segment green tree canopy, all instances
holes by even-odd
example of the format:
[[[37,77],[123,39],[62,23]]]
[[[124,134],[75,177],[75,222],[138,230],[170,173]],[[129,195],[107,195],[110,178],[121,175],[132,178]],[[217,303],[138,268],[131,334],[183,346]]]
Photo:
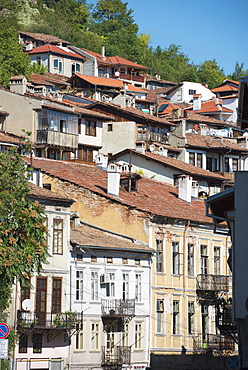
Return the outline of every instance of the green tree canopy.
[[[248,70],[244,70],[244,63],[240,63],[240,64],[237,62],[236,61],[235,68],[234,72],[230,75],[226,76],[230,79],[235,80],[233,81],[238,81],[242,78],[248,75]]]
[[[202,83],[207,83],[209,88],[211,89],[221,84],[225,78],[224,70],[220,68],[217,64],[216,60],[214,59],[212,60],[208,60],[204,62],[199,66],[198,73],[199,82]]]
[[[47,254],[46,231],[44,224],[45,217],[43,209],[38,202],[34,202],[30,200],[29,195],[30,191],[26,175],[27,169],[16,149],[14,149],[6,153],[0,152],[0,218],[0,283],[1,287],[0,308],[1,313],[7,308],[10,295],[11,287],[15,280],[20,281],[30,277],[35,272],[39,272],[41,267],[41,263],[46,261]]]

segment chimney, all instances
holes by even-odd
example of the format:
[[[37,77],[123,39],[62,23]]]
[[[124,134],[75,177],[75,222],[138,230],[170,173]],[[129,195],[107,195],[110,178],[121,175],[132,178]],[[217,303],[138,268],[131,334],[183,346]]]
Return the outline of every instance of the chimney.
[[[157,152],[159,155],[167,157],[168,155],[168,149],[164,148],[165,147],[161,146],[158,148],[158,152]]]
[[[173,109],[172,112],[172,119],[180,119],[181,117],[181,109],[177,108],[175,109]]]
[[[107,170],[108,162],[108,156],[105,155],[101,153],[100,153],[95,156],[95,160],[96,166],[102,169],[103,170]]]
[[[199,124],[199,134],[202,135],[207,135],[207,125],[205,124],[201,124],[203,123]]]
[[[107,166],[108,175],[107,194],[114,195],[112,196],[119,197],[120,178],[121,168],[121,166],[117,164],[111,163]]]
[[[24,95],[27,91],[27,80],[25,76],[23,75],[20,75],[16,76],[12,76],[10,79],[10,91],[18,93]]]
[[[201,109],[201,94],[195,94],[193,97],[193,111],[196,111]]]
[[[34,46],[33,47],[33,42],[31,41],[27,41],[25,47],[26,45],[26,51],[31,51],[32,50]]]
[[[191,177],[187,175],[181,175],[179,178],[179,185],[178,194],[178,198],[185,201],[189,203],[191,202],[192,184],[192,177]]]
[[[102,45],[101,50],[101,56],[104,61],[105,59],[105,45]]]

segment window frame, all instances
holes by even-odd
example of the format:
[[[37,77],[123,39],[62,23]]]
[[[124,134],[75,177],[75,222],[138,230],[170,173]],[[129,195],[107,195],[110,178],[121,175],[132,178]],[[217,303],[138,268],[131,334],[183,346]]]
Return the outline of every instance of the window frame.
[[[63,232],[64,220],[59,218],[54,218],[53,221],[53,254],[63,255]],[[59,227],[54,227],[58,225],[57,224],[61,226]],[[60,237],[59,237],[58,233],[61,233]]]

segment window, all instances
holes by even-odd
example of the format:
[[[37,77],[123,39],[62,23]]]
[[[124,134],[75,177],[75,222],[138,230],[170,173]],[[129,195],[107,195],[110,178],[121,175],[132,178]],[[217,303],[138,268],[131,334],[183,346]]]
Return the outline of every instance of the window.
[[[56,59],[58,58],[54,59],[54,69],[58,70],[58,73],[61,74],[62,72],[62,60],[60,59]]]
[[[122,258],[122,264],[128,264],[128,259],[126,258]]]
[[[81,328],[80,330],[76,332],[75,337],[75,349],[78,350],[82,350],[84,347],[84,337],[83,328],[83,324],[81,324]]]
[[[208,334],[209,330],[209,321],[208,310],[208,306],[205,304],[201,304],[201,310],[202,324],[202,328],[203,340],[206,340],[206,334]]]
[[[224,165],[224,171],[228,173],[232,171],[231,170],[229,162],[229,158],[225,158]]]
[[[136,266],[140,266],[140,259],[135,259],[135,264]]]
[[[135,323],[135,349],[141,349],[141,345],[142,325],[141,323]]]
[[[105,284],[106,290],[106,296],[109,297],[114,297],[115,295],[115,273],[108,273],[109,277],[109,282]]]
[[[19,353],[27,353],[28,341],[28,334],[22,333],[19,338]]]
[[[147,136],[147,127],[145,126],[138,126],[138,141],[145,141]]]
[[[190,335],[194,333],[194,319],[195,311],[194,302],[188,302],[188,334],[190,334]]]
[[[137,302],[141,302],[141,274],[135,274],[135,299]]]
[[[162,299],[157,299],[156,302],[156,329],[157,333],[163,333],[164,331],[163,325],[164,321],[164,300]]]
[[[72,63],[72,74],[75,73],[79,72],[80,74],[80,64],[78,63]]]
[[[238,159],[236,158],[232,158],[232,172],[237,171],[238,171]]]
[[[63,252],[63,220],[59,219],[54,219],[53,224],[53,254],[62,254]]]
[[[85,162],[93,162],[93,150],[91,149],[78,149],[77,152],[77,159],[80,160],[84,161]]]
[[[196,94],[196,90],[190,89],[189,90],[189,95],[195,95]]]
[[[122,337],[122,346],[129,346],[129,326],[128,324],[124,324],[123,326]]]
[[[194,245],[190,243],[188,245],[188,274],[189,276],[193,276],[194,274]]]
[[[178,101],[182,101],[182,88],[179,88],[177,94],[177,99]]]
[[[86,120],[85,123],[85,135],[96,136],[96,121],[92,121]]]
[[[202,168],[202,153],[197,153],[197,161],[196,164],[197,162],[197,167]]]
[[[207,157],[206,160],[206,169],[212,172],[217,172],[218,170],[218,159],[215,157]]]
[[[77,272],[76,270],[76,300],[82,301],[83,299],[83,272],[82,270],[78,270]]]
[[[159,272],[163,272],[163,242],[164,241],[156,239],[156,271]]]
[[[25,281],[21,287],[21,305],[22,303],[25,299],[30,299],[30,281],[29,279],[25,279]]]
[[[201,274],[203,275],[207,275],[208,273],[208,260],[207,249],[207,245],[202,245],[200,246],[201,254]]]
[[[107,132],[113,132],[113,124],[107,124]]]
[[[178,300],[174,300],[173,303],[173,334],[179,334],[179,302]]]
[[[179,243],[177,242],[172,242],[172,271],[174,275],[179,275],[180,273],[180,260],[179,247]]]
[[[91,349],[93,350],[97,350],[99,347],[99,324],[97,323],[92,323],[91,326]]]
[[[113,258],[111,257],[107,257],[106,259],[107,263],[111,263],[112,265],[113,261]]]
[[[115,344],[115,336],[114,325],[112,325],[108,327],[106,335],[106,346],[107,350],[112,350],[110,349],[114,348]]]
[[[97,301],[98,299],[98,272],[92,271],[91,274],[91,300],[93,301]]]
[[[83,254],[76,254],[76,260],[79,261],[83,261]]]
[[[59,129],[60,132],[62,133],[66,133],[67,131],[67,124],[66,120],[60,120]]]
[[[53,313],[57,313],[61,312],[61,297],[62,283],[62,279],[60,278],[53,278],[52,281],[52,311]]]
[[[220,247],[214,247],[214,275],[220,275]]]
[[[42,334],[38,333],[34,333],[33,336],[33,353],[42,353]]]
[[[125,300],[129,298],[129,274],[127,273],[123,273],[123,292],[122,296],[123,300]]]
[[[189,155],[189,164],[196,166],[195,165],[195,153],[190,152]]]

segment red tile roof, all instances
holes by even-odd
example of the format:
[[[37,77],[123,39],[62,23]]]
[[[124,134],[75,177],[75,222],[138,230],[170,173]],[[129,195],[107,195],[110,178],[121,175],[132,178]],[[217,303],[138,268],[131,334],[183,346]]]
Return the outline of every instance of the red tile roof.
[[[75,76],[93,85],[107,86],[110,87],[119,88],[119,89],[123,87],[123,81],[118,79],[114,79],[101,77],[97,77],[93,76],[83,75],[76,73]]]
[[[220,113],[220,111],[223,112],[232,113],[233,111],[222,106],[222,100],[220,99],[216,99],[206,102],[202,102],[201,107],[201,109],[193,112],[195,112],[199,114],[202,113],[209,113],[207,114],[216,113]]]
[[[51,77],[47,75],[41,75],[34,73],[33,72],[30,78],[30,79],[33,84],[43,85],[47,85],[51,86],[56,85],[70,85],[70,84],[60,78],[61,79],[57,78],[57,75],[55,75],[52,77]]]
[[[68,48],[64,48],[57,46],[49,44],[47,45],[39,46],[28,52],[25,53],[28,53],[30,55],[37,54],[52,53],[69,57],[72,59],[76,59],[85,60],[85,58],[78,54],[73,51],[69,50]]]
[[[70,44],[70,43],[57,37],[51,35],[40,33],[34,33],[28,32],[18,31],[20,35],[25,35],[36,40],[42,41],[45,43],[63,43]]]
[[[195,147],[207,149],[231,149],[235,151],[246,152],[248,152],[248,149],[247,149],[240,145],[236,143],[231,139],[215,136],[209,136],[194,134],[186,134],[187,143],[187,147]]]
[[[215,179],[221,181],[227,180],[227,178],[216,173],[211,172],[195,166],[188,164],[183,161],[173,158],[165,156],[160,155],[155,153],[146,152],[145,154],[137,152],[134,150],[130,149],[126,149],[112,156],[111,158],[116,159],[121,155],[124,153],[130,152],[134,155],[149,159],[155,162],[158,162],[164,166],[176,169],[180,171],[184,174],[188,174],[194,176],[194,175],[199,177],[199,176],[204,178]]]
[[[130,61],[121,57],[117,56],[110,56],[112,57],[105,56],[103,60],[103,58],[102,55],[85,49],[82,49],[82,50],[95,57],[98,61],[98,63],[112,65],[110,66],[116,65],[120,66],[123,65],[134,68],[134,69],[143,70],[148,70],[149,68]]]
[[[212,220],[205,216],[205,203],[201,200],[192,200],[191,205],[178,198],[178,192],[175,186],[170,185],[154,180],[146,178],[141,178],[138,182],[138,192],[130,192],[120,189],[119,199],[107,193],[107,172],[100,169],[95,166],[92,166],[67,162],[51,160],[40,158],[33,158],[33,167],[41,169],[42,172],[66,182],[70,182],[78,186],[89,190],[99,195],[108,199],[112,202],[115,202],[128,207],[131,207],[146,213],[157,216],[174,219],[190,220],[197,223],[204,223],[211,224]],[[26,161],[30,162],[30,158],[24,157]]]
[[[47,189],[36,185],[31,182],[29,182],[30,192],[30,196],[34,197],[38,199],[44,199],[56,201],[62,201],[72,203],[75,201],[70,198],[65,196],[62,196],[62,195],[51,191]]]
[[[232,91],[238,92],[239,88],[238,87],[234,87],[230,85],[222,85],[224,86],[220,86],[210,90],[215,93],[217,92],[221,92]]]
[[[87,246],[88,248],[92,247],[110,250],[126,250],[138,252],[148,252],[152,253],[155,251],[143,243],[133,240],[132,242],[131,238],[127,238],[115,235],[109,231],[105,230],[101,230],[93,226],[82,223],[80,227],[75,230],[71,230],[70,233],[71,241],[76,244],[80,246]]]
[[[0,131],[0,143],[13,144],[18,145],[23,144],[21,145],[26,144],[25,139],[25,137],[16,135],[8,132]]]

